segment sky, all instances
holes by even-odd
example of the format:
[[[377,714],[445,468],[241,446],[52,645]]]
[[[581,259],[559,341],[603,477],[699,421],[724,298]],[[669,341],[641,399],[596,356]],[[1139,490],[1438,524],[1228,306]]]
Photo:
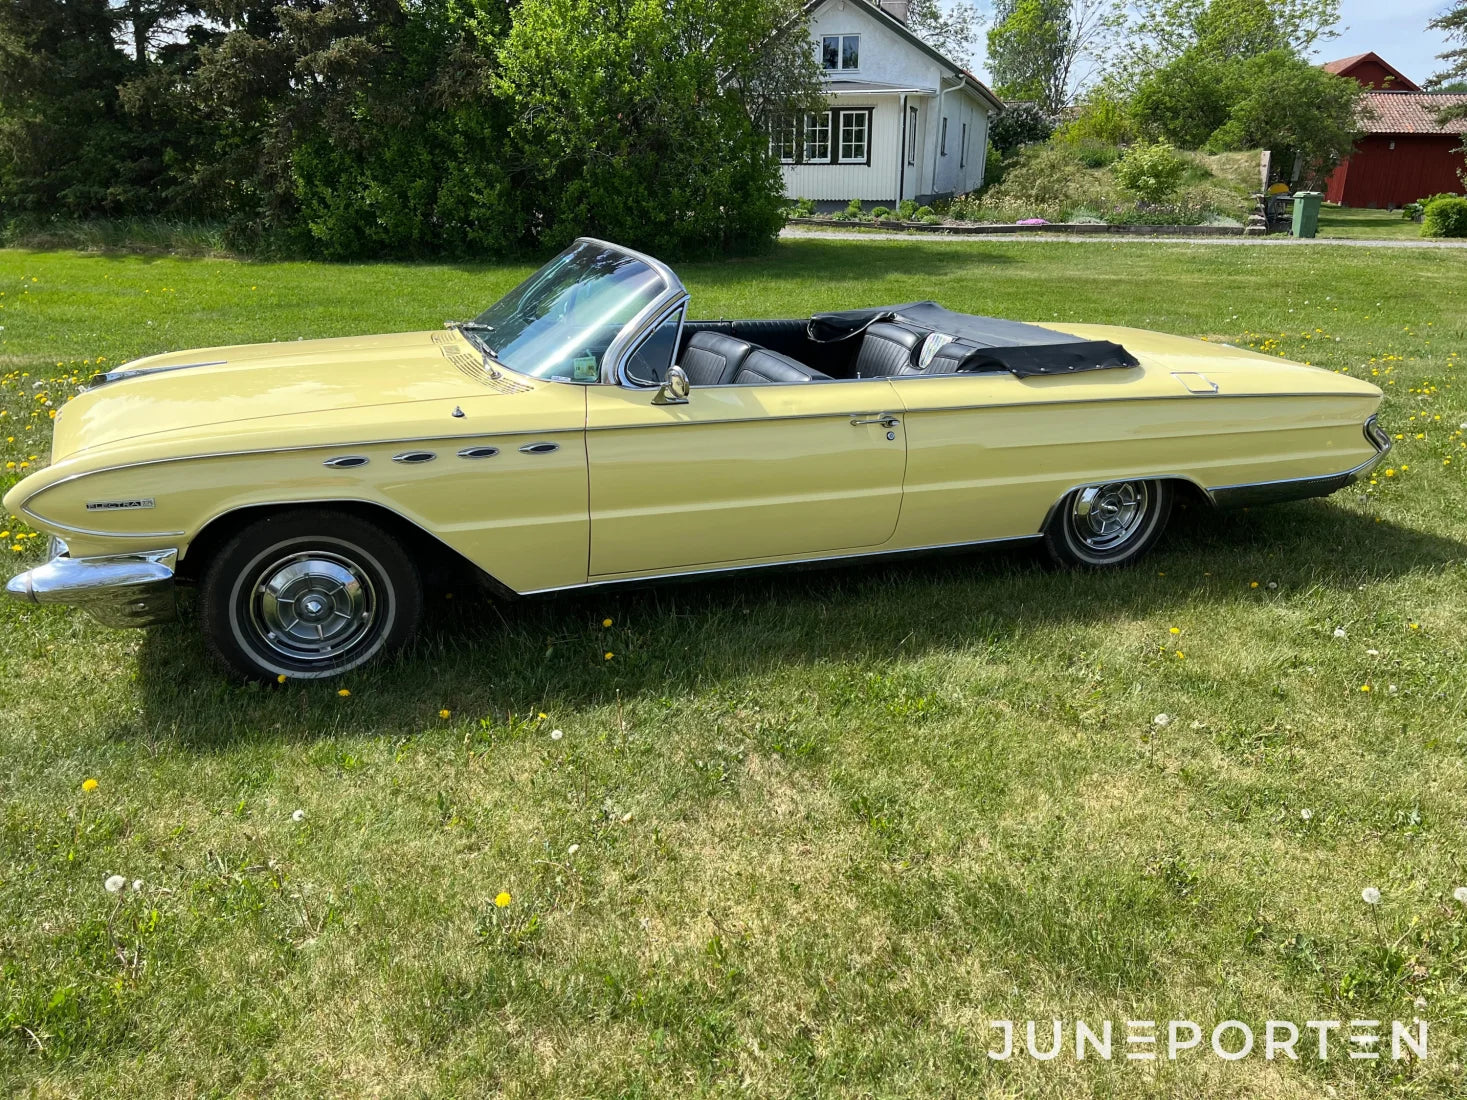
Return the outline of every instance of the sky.
[[[1340,36],[1318,45],[1313,59],[1320,63],[1373,50],[1416,83],[1422,83],[1443,68],[1436,56],[1452,45],[1441,33],[1427,29],[1428,22],[1448,6],[1448,0],[1341,0]],[[983,48],[983,37],[980,31],[975,71],[983,80],[988,78]],[[983,8],[991,9],[988,4],[979,4]]]

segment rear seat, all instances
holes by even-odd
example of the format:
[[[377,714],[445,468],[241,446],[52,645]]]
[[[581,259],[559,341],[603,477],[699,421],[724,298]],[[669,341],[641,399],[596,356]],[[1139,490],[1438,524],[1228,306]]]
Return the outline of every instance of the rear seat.
[[[854,369],[856,377],[863,378],[887,377],[918,372],[917,364],[918,354],[928,332],[902,323],[878,322],[867,327],[858,351]]]

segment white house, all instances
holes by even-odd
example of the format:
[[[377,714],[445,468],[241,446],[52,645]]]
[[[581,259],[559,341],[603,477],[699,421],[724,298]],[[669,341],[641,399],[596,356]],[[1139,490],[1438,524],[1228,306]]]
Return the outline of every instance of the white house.
[[[968,192],[982,185],[990,119],[1003,109],[1000,100],[976,78],[915,35],[906,25],[907,0],[813,0],[804,8],[824,74],[829,110],[775,121],[770,147],[783,166],[785,196],[821,201],[858,199],[895,206],[902,198],[928,202],[934,197]]]

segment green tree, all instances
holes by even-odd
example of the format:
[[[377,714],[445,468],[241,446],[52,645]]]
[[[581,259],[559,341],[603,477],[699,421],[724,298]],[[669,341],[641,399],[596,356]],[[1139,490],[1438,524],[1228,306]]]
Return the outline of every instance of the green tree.
[[[1239,59],[1282,49],[1303,57],[1317,44],[1339,36],[1340,0],[1156,0],[1134,0],[1127,28],[1128,50],[1122,67],[1134,78],[1163,67],[1186,54],[1199,53],[1217,60]]]
[[[1456,0],[1440,15],[1431,21],[1429,26],[1444,33],[1460,45],[1437,56],[1447,64],[1445,69],[1433,77],[1433,84],[1437,90],[1445,91],[1452,87],[1459,92],[1467,88],[1454,86],[1467,82],[1467,0]],[[1467,117],[1467,105],[1461,105],[1443,112],[1441,118],[1444,123]]]
[[[541,239],[556,244],[589,231],[672,255],[750,248],[770,240],[782,221],[781,177],[768,148],[768,120],[821,105],[818,67],[803,24],[786,0],[685,0],[671,7],[660,0],[623,0],[609,7],[600,0],[522,0],[500,52],[494,86],[513,118],[507,137],[515,186],[534,197]]]
[[[911,0],[906,21],[909,29],[946,56],[966,67],[971,67],[983,18],[975,4],[963,0],[945,5],[938,0]]]
[[[1123,22],[1123,7],[1119,0],[996,0],[993,27],[988,34],[989,67],[999,94],[1008,98],[1037,103],[1047,113],[1054,114],[1068,104],[1077,91],[1090,83],[1096,68],[1113,43],[1115,31]]]

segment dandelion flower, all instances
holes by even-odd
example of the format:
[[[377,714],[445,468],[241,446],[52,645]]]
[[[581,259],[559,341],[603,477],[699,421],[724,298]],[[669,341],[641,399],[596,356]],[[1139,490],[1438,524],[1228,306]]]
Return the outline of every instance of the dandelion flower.
[[[1165,713],[1159,713],[1153,718],[1153,724],[1159,727],[1165,727],[1172,721],[1171,716]]]
[[[1467,907],[1467,886],[1460,886],[1455,889],[1452,896],[1460,903]]]
[[[1362,901],[1371,906],[1378,905],[1382,897],[1381,892],[1373,886],[1364,888],[1361,892]]]
[[[539,712],[537,716],[538,720],[544,721],[548,718],[547,714],[543,712]]]
[[[1168,632],[1173,635],[1179,635],[1180,629],[1176,627],[1171,627]]]
[[[610,617],[603,619],[602,624],[603,628],[608,628],[613,625],[613,621]]]
[[[1364,693],[1367,693],[1371,691],[1371,686],[1368,684],[1362,684],[1359,690]]]
[[[604,655],[604,659],[608,661],[612,660],[614,656],[614,652],[608,651]]]
[[[442,719],[447,719],[451,717],[451,711],[445,708],[440,710],[437,715]]]
[[[88,792],[96,790],[99,786],[98,781],[94,778],[86,778],[81,785],[83,790]]]
[[[351,693],[349,689],[343,688],[339,689],[337,693],[339,697],[349,697]]]
[[[1259,587],[1259,582],[1255,581],[1251,581],[1249,587],[1255,589]]]
[[[1312,810],[1305,808],[1300,811],[1300,818],[1306,823],[1312,820],[1313,815]]]
[[[291,815],[291,820],[296,823],[304,822],[307,813],[302,809],[296,809]]]
[[[283,684],[287,682],[287,677],[284,673],[277,675],[277,683]]]
[[[105,880],[104,887],[108,893],[118,893],[123,890],[127,883],[125,877],[119,874],[115,874],[110,876]]]
[[[560,741],[564,736],[562,729],[553,729],[550,736],[553,741]]]
[[[494,899],[495,906],[502,909],[510,905],[512,901],[510,893],[506,891],[501,891]]]
[[[1409,625],[1409,629],[1414,630],[1419,630],[1420,626],[1419,622],[1411,622]]]
[[[1184,660],[1186,659],[1184,651],[1177,650],[1175,653],[1175,657],[1179,660]]]

